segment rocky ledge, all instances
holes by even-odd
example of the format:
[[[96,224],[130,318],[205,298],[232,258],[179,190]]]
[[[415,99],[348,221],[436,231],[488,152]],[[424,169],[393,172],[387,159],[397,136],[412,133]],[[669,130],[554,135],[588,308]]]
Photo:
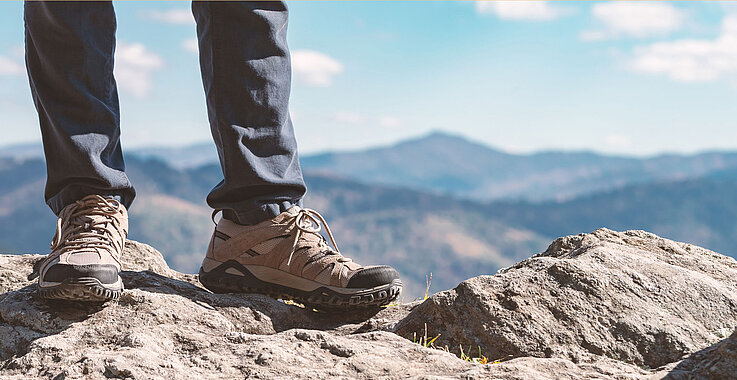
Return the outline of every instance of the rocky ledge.
[[[737,373],[737,261],[693,245],[670,241],[642,231],[615,232],[605,229],[555,240],[546,251],[493,275],[469,279],[454,289],[436,294],[424,301],[389,307],[371,315],[325,315],[258,295],[214,295],[200,287],[195,276],[171,271],[159,253],[149,246],[132,241],[127,244],[123,277],[127,290],[118,302],[95,304],[42,301],[35,296],[34,280],[41,255],[1,255],[0,265],[0,377],[14,379],[128,378],[161,379],[216,378],[369,378],[624,379],[734,379]],[[472,356],[484,355],[494,364],[477,364],[459,359],[461,348]],[[446,349],[427,348],[413,342],[424,336],[436,338],[432,345]]]

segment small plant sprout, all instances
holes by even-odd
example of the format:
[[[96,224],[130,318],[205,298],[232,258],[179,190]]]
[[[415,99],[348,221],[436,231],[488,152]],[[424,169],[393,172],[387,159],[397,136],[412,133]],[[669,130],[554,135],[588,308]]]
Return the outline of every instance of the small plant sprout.
[[[460,358],[465,361],[471,362],[477,364],[489,364],[488,360],[485,356],[481,354],[481,349],[478,345],[478,357],[471,357],[471,348],[469,347],[468,353],[465,353],[462,345],[459,345],[460,354]],[[499,364],[499,360],[491,363],[492,364]]]
[[[478,352],[478,356],[472,357],[472,350],[469,346],[468,352],[465,351],[462,345],[459,345],[460,359],[469,362],[476,364],[497,364],[501,362],[501,360],[490,361],[487,357],[482,354],[481,346],[477,346]],[[428,333],[427,322],[424,325],[424,334],[417,340],[417,333],[413,333],[413,337],[412,341],[426,348],[438,349],[450,353],[450,351],[447,345],[441,348],[434,344],[441,334],[439,334],[433,338],[429,338]]]
[[[426,276],[426,287],[424,295],[423,301],[428,299],[429,295],[430,288],[432,279],[432,273],[430,273],[429,276]]]
[[[416,343],[422,345],[423,347],[430,348],[438,348],[434,346],[434,342],[440,337],[440,334],[439,334],[433,338],[429,339],[428,337],[427,330],[427,323],[425,323],[424,326],[424,335],[420,337],[419,341],[417,341],[416,334],[417,333],[413,333],[413,343]]]

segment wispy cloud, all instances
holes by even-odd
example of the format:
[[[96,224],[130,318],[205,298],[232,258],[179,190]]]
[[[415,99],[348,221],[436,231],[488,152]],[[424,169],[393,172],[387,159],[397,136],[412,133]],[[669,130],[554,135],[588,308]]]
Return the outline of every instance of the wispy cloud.
[[[149,93],[152,86],[152,75],[154,71],[161,69],[164,65],[163,59],[157,55],[147,50],[145,46],[139,43],[135,43],[131,44],[123,42],[118,42],[115,57],[115,74],[118,85],[121,89],[129,92],[136,97],[144,97]]]
[[[291,56],[292,60],[292,68],[295,79],[309,85],[322,87],[331,86],[334,76],[338,75],[344,72],[344,67],[342,63],[331,57],[323,53],[311,50],[297,50],[292,52]]]
[[[633,145],[632,141],[629,136],[618,134],[610,134],[605,137],[605,145],[616,148],[625,148],[630,147]]]
[[[633,71],[648,74],[665,75],[675,81],[688,82],[704,82],[713,81],[729,75],[737,75],[737,14],[725,16],[722,22],[721,34],[716,39],[684,39],[665,42],[660,42],[635,48],[628,67]]]
[[[523,1],[513,0],[511,1],[480,1],[476,2],[476,9],[479,13],[488,14],[492,14],[502,19],[525,21],[542,21],[553,20],[566,15],[570,13],[570,9],[553,5],[547,1]]]
[[[20,63],[12,59],[6,57],[0,56],[0,75],[7,76],[21,76],[25,75],[25,71],[24,66]]]
[[[18,58],[23,59],[25,55],[25,46],[23,45],[15,45],[10,51],[10,55]]]
[[[362,124],[366,122],[365,116],[352,112],[340,111],[332,115],[332,119],[337,122],[345,124],[349,124],[353,125]]]
[[[379,125],[386,128],[394,128],[402,126],[403,124],[402,120],[396,117],[387,115],[379,118]]]
[[[181,46],[184,50],[197,54],[199,51],[198,41],[197,38],[192,38],[190,39],[184,40],[181,44]]]
[[[388,129],[399,127],[404,124],[400,118],[390,115],[368,116],[365,114],[353,112],[339,111],[329,116],[330,120],[336,122],[347,125],[362,126],[367,125],[372,127],[377,125]]]
[[[615,1],[611,2],[598,3],[593,6],[591,11],[594,19],[598,24],[596,28],[582,32],[580,36],[583,41],[597,41],[623,37],[642,38],[665,36],[683,27],[687,18],[684,11],[667,2],[624,2]]]
[[[190,9],[184,8],[177,8],[179,9],[163,10],[154,10],[140,13],[140,16],[145,19],[176,25],[195,25],[195,20]]]

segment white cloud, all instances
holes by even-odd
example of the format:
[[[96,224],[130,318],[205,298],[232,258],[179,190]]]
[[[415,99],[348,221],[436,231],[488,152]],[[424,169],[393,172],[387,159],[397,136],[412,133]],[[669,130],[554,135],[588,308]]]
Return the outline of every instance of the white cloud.
[[[476,10],[480,13],[489,14],[493,14],[502,19],[514,20],[543,21],[556,19],[569,13],[566,8],[551,5],[549,1],[526,1],[513,0],[509,1],[480,1],[476,2]]]
[[[25,69],[23,65],[15,61],[5,57],[0,56],[0,75],[7,76],[21,76],[25,74]]]
[[[355,125],[365,123],[366,119],[363,115],[355,113],[349,112],[340,111],[335,113],[332,118],[336,122],[347,124],[351,124]]]
[[[379,120],[379,125],[386,128],[393,128],[401,126],[403,124],[401,120],[395,117],[391,116],[382,116]]]
[[[686,20],[686,12],[666,2],[629,2],[611,1],[613,2],[597,3],[592,8],[592,14],[594,18],[600,25],[599,29],[584,31],[580,36],[583,41],[595,41],[623,37],[645,38],[650,37],[665,36],[683,27]]]
[[[610,147],[623,148],[630,147],[633,145],[630,137],[624,135],[616,134],[610,134],[605,137],[605,144]]]
[[[141,14],[143,18],[169,24],[180,25],[195,25],[195,20],[190,9],[182,8],[179,9],[174,9],[163,11],[149,11]]]
[[[182,48],[187,51],[197,54],[199,53],[199,49],[198,42],[197,38],[193,38],[185,40],[184,40],[181,45]]]
[[[11,55],[22,59],[25,57],[25,46],[23,45],[17,45],[11,49]]]
[[[580,40],[589,42],[593,42],[606,40],[612,38],[612,34],[608,31],[602,30],[586,30],[581,32],[579,36]]]
[[[390,115],[386,115],[375,117],[368,117],[364,114],[357,113],[353,112],[339,111],[330,116],[331,120],[339,123],[351,125],[362,125],[369,124],[373,126],[377,124],[382,127],[387,128],[394,128],[402,126],[403,124],[402,120],[396,117]]]
[[[666,42],[659,42],[648,45],[636,47],[628,66],[632,71],[649,74],[665,75],[676,81],[687,82],[705,82],[717,80],[725,76],[737,74],[737,15],[728,15],[723,19],[721,33],[716,39],[685,39]]]
[[[157,55],[147,50],[144,45],[138,43],[130,44],[119,41],[115,55],[115,74],[118,85],[121,89],[129,92],[136,97],[143,97],[148,94],[152,86],[152,73],[157,70],[161,69],[164,65],[164,61]]]
[[[326,87],[332,84],[334,76],[340,74],[344,71],[344,67],[342,63],[329,56],[319,52],[311,50],[296,50],[291,53],[292,63],[292,69],[296,80],[312,86]]]

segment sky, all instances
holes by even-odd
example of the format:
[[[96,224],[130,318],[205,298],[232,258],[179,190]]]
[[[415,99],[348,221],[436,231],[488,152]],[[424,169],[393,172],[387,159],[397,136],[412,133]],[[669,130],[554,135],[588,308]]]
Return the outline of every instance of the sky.
[[[328,150],[351,150],[388,144],[440,130],[460,135],[506,151],[520,153],[547,150],[590,150],[608,154],[647,156],[664,153],[691,153],[709,150],[737,150],[737,2],[568,2],[562,1],[424,2],[327,2],[288,2],[291,17],[288,32],[294,78],[290,106],[301,153],[313,153]],[[118,23],[115,73],[120,93],[123,147],[176,146],[211,141],[198,64],[195,27],[188,2],[115,1]],[[39,141],[38,120],[31,99],[23,62],[23,2],[0,2],[0,146]]]

